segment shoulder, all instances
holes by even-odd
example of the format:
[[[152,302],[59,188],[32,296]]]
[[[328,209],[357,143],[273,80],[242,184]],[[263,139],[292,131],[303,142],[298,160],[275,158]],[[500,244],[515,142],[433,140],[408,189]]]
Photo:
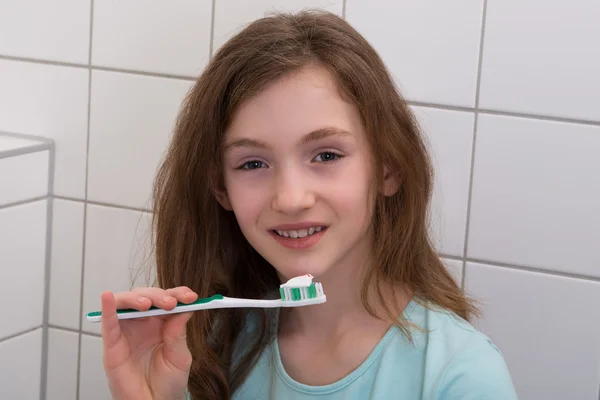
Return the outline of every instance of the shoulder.
[[[415,335],[415,341],[426,347],[430,365],[427,369],[433,374],[431,381],[433,385],[432,398],[450,400],[456,399],[465,400],[473,399],[484,400],[508,400],[517,399],[512,380],[502,353],[498,347],[484,334],[476,329],[466,321],[450,311],[432,306],[425,307],[421,305],[416,305],[411,319],[418,326],[423,327],[425,331]]]

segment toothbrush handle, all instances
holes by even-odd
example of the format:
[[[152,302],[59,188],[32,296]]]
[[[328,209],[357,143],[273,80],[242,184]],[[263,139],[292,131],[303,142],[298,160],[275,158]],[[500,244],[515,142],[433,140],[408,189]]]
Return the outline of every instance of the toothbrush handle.
[[[198,304],[178,304],[173,310],[166,310],[158,308],[153,308],[146,311],[129,311],[125,312],[117,310],[117,315],[118,319],[130,319],[147,317],[165,315],[202,310],[222,308],[273,308],[282,307],[283,303],[281,299],[269,300],[243,299],[237,298],[223,297],[220,299]],[[96,323],[101,321],[101,315],[98,313],[92,313],[95,315],[87,315],[86,319],[90,322]]]

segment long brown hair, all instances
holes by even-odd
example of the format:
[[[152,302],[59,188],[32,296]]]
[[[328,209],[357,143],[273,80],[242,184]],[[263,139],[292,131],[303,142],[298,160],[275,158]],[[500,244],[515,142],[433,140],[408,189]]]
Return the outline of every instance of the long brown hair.
[[[377,198],[372,223],[375,235],[374,263],[364,281],[363,302],[368,311],[374,308],[367,302],[366,293],[370,283],[386,282],[407,288],[418,300],[445,308],[468,320],[476,310],[441,263],[428,235],[428,210],[432,189],[432,169],[426,145],[417,123],[377,53],[362,36],[340,17],[326,12],[306,11],[293,14],[278,14],[255,21],[227,42],[214,56],[183,103],[170,146],[156,178],[154,194],[154,230],[158,285],[162,287],[189,286],[203,298],[218,293],[228,296],[263,298],[276,289],[280,283],[273,267],[250,246],[238,226],[233,213],[221,208],[213,192],[223,185],[221,173],[221,147],[224,134],[240,104],[283,76],[307,66],[317,64],[327,69],[336,80],[341,94],[358,107],[367,131],[376,166],[376,182],[382,182],[384,165],[399,174],[402,183],[399,192],[393,196]],[[239,362],[231,363],[234,346],[250,312],[246,309],[197,312],[188,324],[188,345],[194,357],[188,387],[194,399],[228,399],[241,384],[255,361],[272,337],[272,317],[255,310],[259,324],[254,339]],[[407,334],[406,323],[395,310],[387,308],[389,319],[395,321]]]

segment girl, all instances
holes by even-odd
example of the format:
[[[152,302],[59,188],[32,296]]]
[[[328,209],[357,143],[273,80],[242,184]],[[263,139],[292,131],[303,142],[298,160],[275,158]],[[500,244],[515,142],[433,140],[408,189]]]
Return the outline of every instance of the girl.
[[[252,23],[218,51],[184,102],[171,145],[155,182],[154,221],[158,286],[102,296],[104,365],[114,399],[390,399],[516,399],[516,395],[502,355],[494,345],[467,322],[477,311],[442,265],[428,237],[427,213],[432,187],[432,171],[424,140],[410,111],[375,50],[342,19],[329,13],[306,12],[268,17]],[[309,272],[322,284],[328,300],[325,304],[270,312],[259,309],[224,309],[134,320],[117,320],[116,308],[148,309],[152,305],[166,309],[218,293],[233,297],[262,298],[277,296],[279,283]]]

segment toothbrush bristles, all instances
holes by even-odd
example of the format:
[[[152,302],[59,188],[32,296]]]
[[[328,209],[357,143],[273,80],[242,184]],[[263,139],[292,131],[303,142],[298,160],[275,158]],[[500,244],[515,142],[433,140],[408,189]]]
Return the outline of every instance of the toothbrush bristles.
[[[305,287],[291,288],[288,287],[280,288],[280,293],[282,301],[290,301],[307,300],[316,298],[320,297],[324,295],[321,283],[314,282],[309,286]]]

